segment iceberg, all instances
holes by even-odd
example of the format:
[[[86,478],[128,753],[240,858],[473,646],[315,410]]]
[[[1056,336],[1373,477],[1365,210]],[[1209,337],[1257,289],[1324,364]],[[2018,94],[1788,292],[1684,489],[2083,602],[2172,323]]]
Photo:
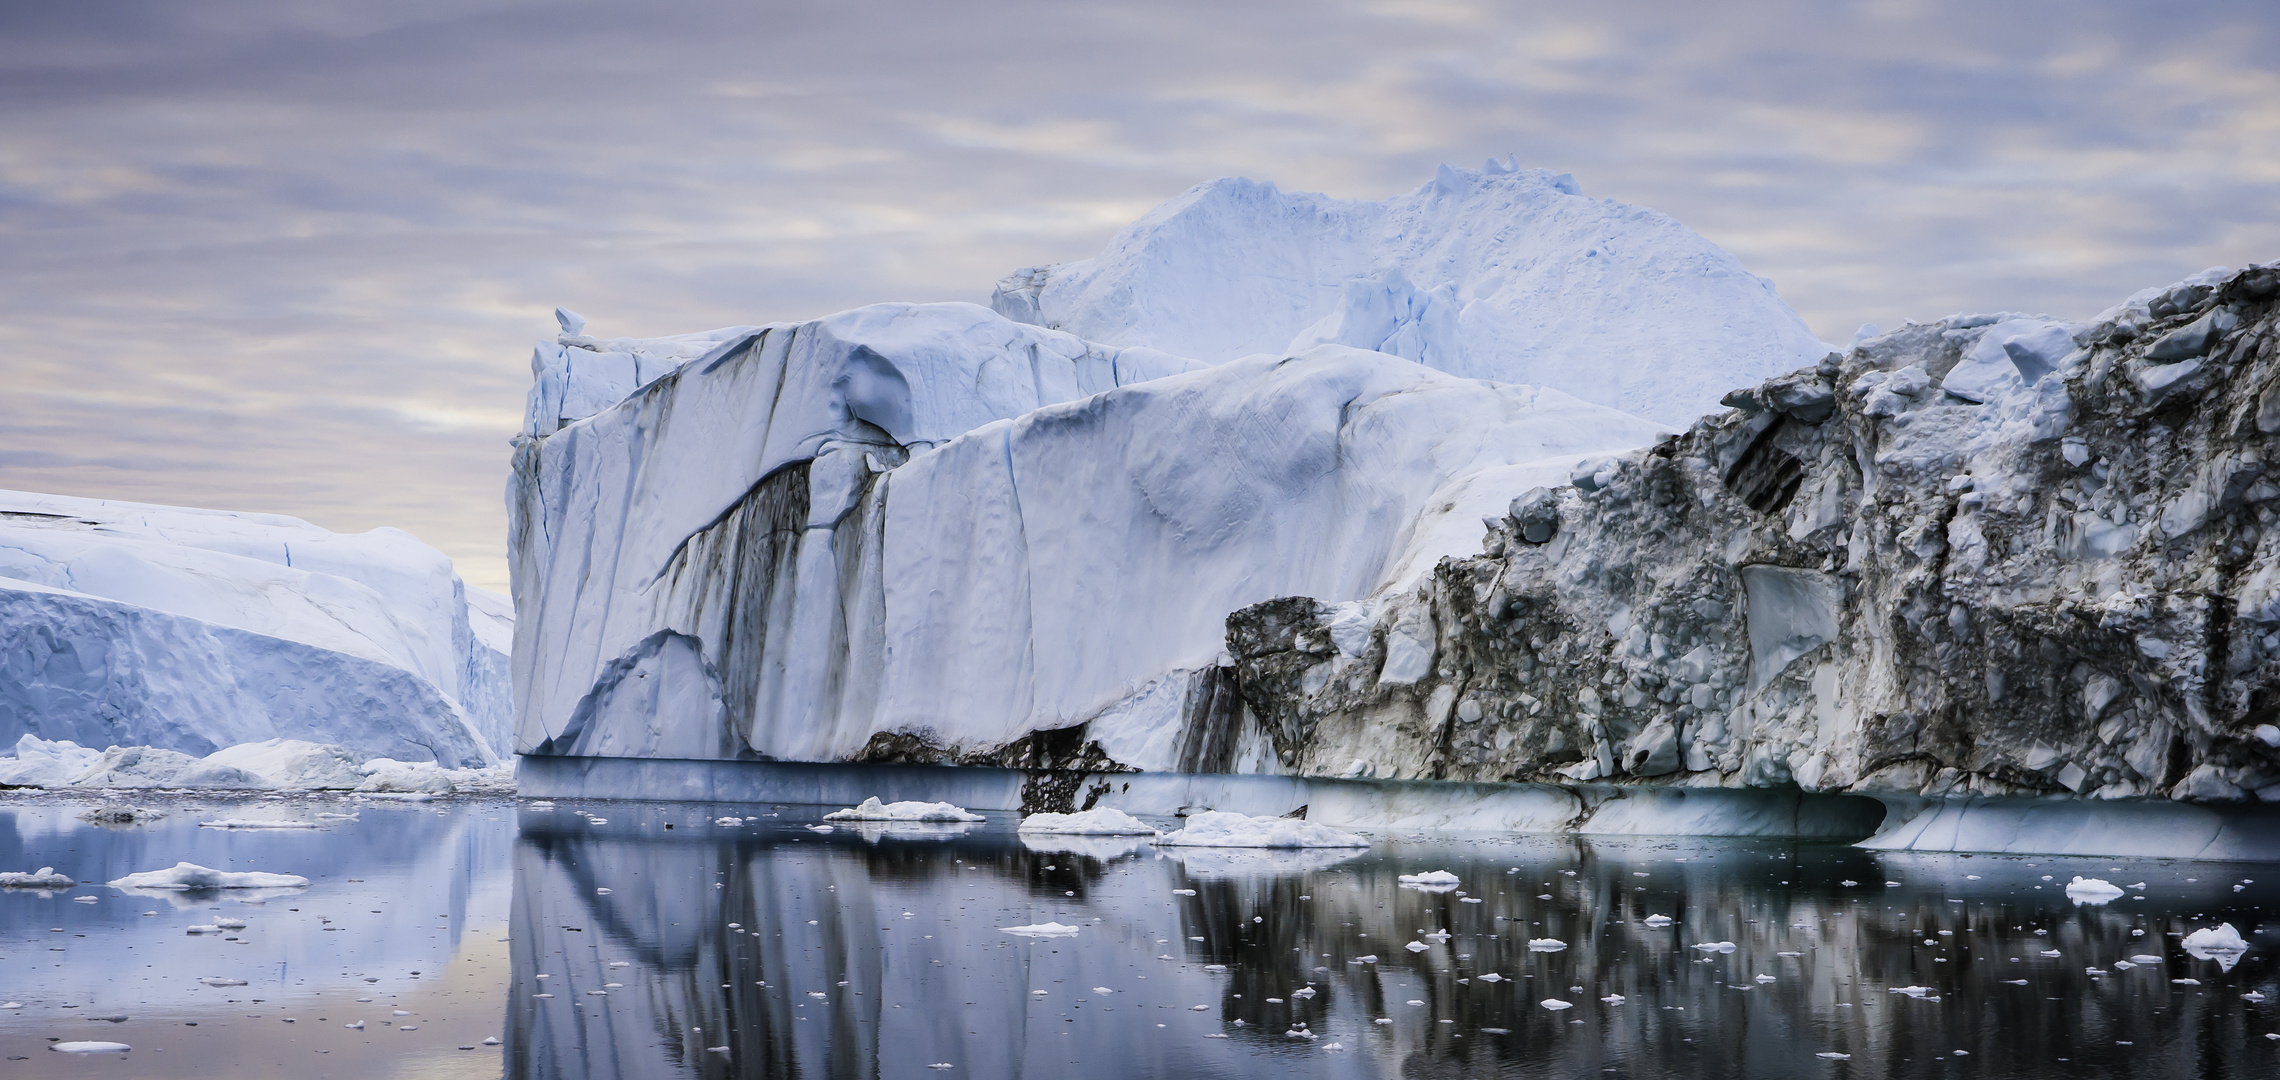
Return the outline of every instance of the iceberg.
[[[0,739],[31,735],[81,746],[143,746],[199,757],[227,747],[285,737],[458,767],[494,764],[509,744],[512,702],[503,644],[512,604],[463,584],[444,555],[396,529],[340,535],[288,517],[0,491]],[[22,756],[0,776],[38,772],[44,785],[63,767],[31,766]]]
[[[1368,847],[1370,842],[1360,835],[1297,819],[1257,817],[1224,811],[1204,811],[1188,817],[1183,829],[1162,833],[1155,842],[1160,846],[1235,848],[1351,848]]]
[[[0,888],[42,888],[46,889],[65,888],[75,885],[76,881],[67,875],[58,873],[50,865],[31,872],[13,871],[0,873]]]
[[[112,887],[124,890],[148,889],[163,890],[298,888],[309,885],[309,879],[302,876],[261,872],[228,872],[180,861],[174,867],[128,875],[108,882]]]
[[[984,821],[984,817],[945,802],[900,801],[892,803],[884,803],[876,797],[870,797],[856,807],[832,812],[823,816],[828,821],[938,823],[965,823]]]
[[[991,305],[1009,317],[1115,346],[1145,346],[1214,363],[1329,343],[1385,352],[1468,378],[1532,384],[1670,425],[1683,425],[1714,409],[1725,392],[1816,361],[1829,352],[1773,290],[1722,249],[1661,213],[1582,195],[1573,177],[1541,170],[1443,168],[1434,179],[1411,192],[1373,203],[1281,190],[1273,184],[1229,177],[1198,185],[1126,227],[1092,260],[1019,270],[999,283]]]
[[[1447,891],[1456,889],[1461,883],[1457,875],[1447,871],[1430,871],[1422,874],[1412,875],[1397,875],[1397,886],[1426,891]]]
[[[2085,878],[2077,875],[2065,887],[2065,893],[2075,904],[2099,906],[2106,904],[2125,895],[2124,890],[2103,879]]]
[[[1073,813],[1035,813],[1022,818],[1018,832],[1025,833],[1073,835],[1123,836],[1127,835],[1152,836],[1159,831],[1120,809],[1101,807]]]

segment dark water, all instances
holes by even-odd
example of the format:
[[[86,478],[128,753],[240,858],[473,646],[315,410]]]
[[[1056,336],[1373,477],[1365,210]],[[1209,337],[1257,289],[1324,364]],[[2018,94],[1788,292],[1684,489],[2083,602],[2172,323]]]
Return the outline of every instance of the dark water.
[[[2280,1067],[2280,1001],[2263,922],[2280,902],[2280,866],[2014,857],[1913,856],[1770,842],[1385,836],[1367,853],[1171,853],[1111,839],[1032,845],[999,820],[961,831],[810,830],[816,808],[457,803],[377,808],[319,834],[199,831],[196,811],[130,831],[82,826],[62,805],[0,806],[0,868],[56,867],[93,882],[182,860],[310,875],[311,888],[250,905],[222,896],[139,898],[102,887],[0,896],[0,1001],[4,1075],[718,1077],[1608,1076],[1809,1077],[2270,1076]],[[2236,967],[2188,955],[2178,935],[2226,920],[2253,945]],[[2107,906],[2075,906],[2061,888],[2075,873],[2146,885]],[[73,1058],[44,1050],[49,1038],[121,1040],[131,1053]],[[319,803],[207,803],[210,813],[311,816]],[[1461,893],[1401,888],[1397,874],[1454,871]],[[182,932],[217,915],[246,918],[239,942]],[[1020,938],[1001,928],[1052,921],[1081,927],[1072,937]],[[210,988],[194,980],[208,974],[247,978],[247,987]],[[1530,938],[1565,941],[1559,952],[1530,951]],[[741,826],[714,824],[715,814],[757,814]]]

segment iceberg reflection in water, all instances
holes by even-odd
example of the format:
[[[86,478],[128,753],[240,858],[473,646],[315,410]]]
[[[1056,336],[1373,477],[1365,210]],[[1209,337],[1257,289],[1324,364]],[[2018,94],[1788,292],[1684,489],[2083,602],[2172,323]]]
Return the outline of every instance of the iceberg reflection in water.
[[[515,864],[506,1074],[513,1077],[724,1076],[829,1078],[936,1075],[993,1077],[1552,1076],[1649,1074],[1722,1077],[1941,1076],[2269,1075],[2280,1062],[2280,1009],[2263,921],[2280,901],[2280,867],[2080,858],[1900,854],[1778,841],[1390,836],[1365,851],[1201,855],[1131,843],[1026,843],[1003,814],[959,832],[807,831],[828,807],[594,804],[602,825],[570,804],[522,812]],[[2190,955],[2179,936],[2223,921],[2241,928],[2250,948],[2232,967]],[[2075,905],[2064,887],[2077,874],[2145,885],[2106,905]],[[1446,893],[1399,888],[1397,875],[1450,870],[1461,883]],[[1073,936],[1004,933],[1051,922],[1080,928]],[[1532,953],[1530,939],[1560,939],[1567,949]]]

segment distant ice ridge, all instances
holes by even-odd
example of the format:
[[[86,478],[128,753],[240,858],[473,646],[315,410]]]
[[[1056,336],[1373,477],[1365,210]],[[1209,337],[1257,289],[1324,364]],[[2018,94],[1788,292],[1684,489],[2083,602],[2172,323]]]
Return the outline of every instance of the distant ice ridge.
[[[18,739],[13,760],[0,757],[0,786],[91,789],[324,790],[427,795],[448,794],[463,790],[493,792],[512,791],[513,781],[509,766],[452,769],[431,761],[407,762],[299,740],[275,739],[224,748],[202,758],[163,748],[114,746],[100,752],[65,741],[48,741],[26,734]]]
[[[1571,176],[1492,162],[1482,171],[1443,166],[1431,183],[1377,203],[1282,191],[1273,184],[1229,177],[1196,186],[1130,225],[1092,260],[1019,270],[999,283],[992,307],[1009,317],[1111,345],[1148,346],[1215,364],[1255,353],[1297,352],[1320,342],[1384,351],[1463,377],[1535,384],[1677,427],[1715,409],[1724,392],[1815,362],[1829,351],[1763,280],[1715,244],[1658,212],[1582,195]]]
[[[1385,354],[1331,345],[1207,366],[1146,348],[1103,347],[963,304],[880,304],[809,322],[703,335],[709,349],[652,379],[639,364],[613,386],[631,395],[589,416],[552,393],[536,395],[511,482],[511,555],[522,616],[517,628],[518,748],[526,753],[630,757],[1067,765],[1270,770],[1264,737],[1210,729],[1241,712],[1227,687],[1213,683],[1230,610],[1294,591],[1357,602],[1428,572],[1439,556],[1476,550],[1482,510],[1502,507],[1508,490],[1565,476],[1578,459],[1648,442],[1658,426],[1548,389],[1464,380]],[[1022,740],[1082,726],[1077,744],[1038,756]],[[582,353],[601,346],[567,335],[557,343]]]
[[[0,491],[0,740],[28,734],[90,746],[146,746],[198,756],[233,745],[282,737],[339,745],[361,754],[473,767],[496,763],[510,744],[512,605],[504,598],[465,586],[443,554],[394,528],[342,535],[287,517]]]

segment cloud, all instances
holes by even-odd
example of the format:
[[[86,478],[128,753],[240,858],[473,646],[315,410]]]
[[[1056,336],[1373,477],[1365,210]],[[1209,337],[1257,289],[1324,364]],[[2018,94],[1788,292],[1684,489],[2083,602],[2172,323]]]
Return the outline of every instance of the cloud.
[[[1503,155],[1577,174],[1587,192],[1660,209],[1733,250],[1834,341],[1860,323],[1996,308],[2085,316],[2133,290],[2214,265],[2280,257],[2280,44],[2262,0],[2179,5],[1930,2],[1703,4],[1253,3],[1079,4],[410,2],[386,5],[267,1],[0,5],[0,377],[0,485],[298,514],[337,529],[399,525],[446,549],[476,582],[502,586],[506,444],[528,380],[528,347],[561,302],[615,336],[807,317],[879,299],[980,299],[1009,268],[1088,256],[1144,209],[1214,175],[1241,174],[1350,197],[1379,197],[1423,183],[1435,165]]]

